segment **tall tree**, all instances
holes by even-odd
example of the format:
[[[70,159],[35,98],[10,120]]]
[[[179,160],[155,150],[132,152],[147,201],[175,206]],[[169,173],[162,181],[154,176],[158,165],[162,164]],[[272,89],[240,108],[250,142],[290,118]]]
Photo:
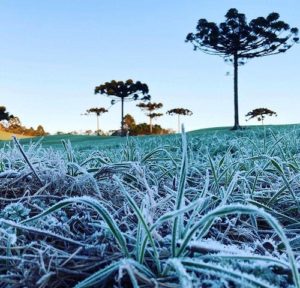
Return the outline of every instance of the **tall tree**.
[[[196,28],[197,32],[188,34],[186,38],[186,42],[190,42],[194,45],[194,50],[199,50],[211,55],[218,55],[233,63],[234,71],[234,125],[232,129],[237,129],[241,128],[239,122],[238,99],[238,66],[246,60],[253,58],[273,55],[285,52],[293,46],[293,44],[299,41],[297,28],[292,28],[286,23],[280,19],[280,15],[274,12],[269,14],[266,18],[262,17],[255,18],[248,23],[244,14],[239,13],[237,9],[231,8],[225,16],[225,22],[220,23],[219,26],[213,22],[209,22],[205,19],[200,19]]]
[[[180,133],[180,117],[181,115],[185,116],[189,116],[193,115],[193,112],[191,110],[182,108],[175,108],[173,109],[172,109],[166,112],[167,114],[172,115],[177,115],[178,117],[178,133]]]
[[[256,117],[258,121],[261,121],[263,126],[263,122],[265,118],[265,116],[276,116],[277,118],[277,113],[267,108],[257,108],[249,112],[244,116],[246,117],[250,117],[245,121],[248,121]]]
[[[86,111],[88,114],[93,113],[95,113],[97,117],[97,133],[98,137],[100,135],[99,124],[99,117],[103,114],[108,112],[108,110],[102,107],[97,108],[95,107],[96,108],[91,108]]]
[[[131,101],[140,100],[144,101],[146,100],[150,100],[149,90],[147,85],[139,81],[135,82],[130,79],[124,82],[112,80],[111,82],[107,82],[95,87],[95,94],[104,94],[108,96],[113,98],[111,103],[114,104],[116,100],[121,100],[121,135],[124,136],[124,101]]]
[[[160,117],[164,114],[160,113],[154,113],[154,111],[159,109],[163,107],[163,104],[161,103],[150,102],[146,103],[140,102],[142,103],[137,104],[136,106],[140,108],[142,109],[140,110],[146,111],[146,116],[150,117],[149,118],[150,135],[151,133],[152,135],[152,122],[154,118]]]

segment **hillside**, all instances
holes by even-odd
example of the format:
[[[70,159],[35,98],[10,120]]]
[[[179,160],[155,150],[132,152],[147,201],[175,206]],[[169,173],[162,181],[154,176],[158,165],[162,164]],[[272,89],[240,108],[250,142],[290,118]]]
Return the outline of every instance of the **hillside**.
[[[7,132],[3,131],[0,130],[0,141],[11,140],[13,135],[17,137],[19,139],[29,138],[33,138],[32,136],[28,136],[12,133]]]
[[[21,135],[17,135],[23,145],[28,145],[33,142],[41,141],[43,148],[52,147],[62,147],[62,140],[70,141],[73,147],[85,149],[89,150],[100,146],[114,146],[126,143],[127,137],[109,136],[80,135],[74,135],[65,134],[61,135],[54,135],[39,137],[41,136],[33,137],[25,136]],[[287,129],[299,129],[300,125],[298,124],[292,124],[288,125],[264,125],[266,126],[256,125],[246,126],[245,130],[235,131],[230,130],[231,127],[216,127],[200,129],[187,132],[188,137],[198,137],[196,136],[207,137],[216,134],[221,136],[227,134],[232,135],[230,136],[238,135],[246,131],[250,131],[257,132],[263,129],[274,129],[281,131]],[[165,135],[154,135],[136,136],[132,136],[129,138],[144,141],[152,139],[152,138],[159,139],[162,141],[175,137],[179,137],[179,134],[169,134]],[[0,140],[11,140],[11,136],[15,134],[0,131]]]

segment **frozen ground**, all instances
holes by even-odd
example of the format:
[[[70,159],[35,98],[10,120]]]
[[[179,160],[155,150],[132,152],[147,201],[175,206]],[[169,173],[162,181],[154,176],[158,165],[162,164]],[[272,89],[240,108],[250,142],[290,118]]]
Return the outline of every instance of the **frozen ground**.
[[[6,144],[0,151],[0,287],[203,287],[300,287],[299,268],[300,237],[299,208],[300,184],[300,130],[297,126],[278,129],[263,128],[235,132],[213,131],[168,137],[132,138],[94,148],[90,145],[74,146],[66,140],[62,149],[43,147],[43,142],[18,147],[16,143]]]

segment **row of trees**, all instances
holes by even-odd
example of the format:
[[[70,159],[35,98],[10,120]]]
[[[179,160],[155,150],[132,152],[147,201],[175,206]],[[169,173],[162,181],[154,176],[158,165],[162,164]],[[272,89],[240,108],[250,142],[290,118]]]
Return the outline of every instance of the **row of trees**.
[[[234,72],[234,125],[232,130],[241,129],[239,122],[238,87],[238,67],[250,59],[283,53],[290,49],[294,44],[299,42],[298,33],[298,28],[292,28],[286,23],[279,19],[280,15],[274,12],[265,17],[259,17],[247,22],[245,14],[239,13],[237,9],[233,8],[228,10],[225,16],[225,21],[218,24],[209,21],[205,19],[200,19],[196,27],[196,32],[187,34],[185,41],[191,43],[196,51],[199,50],[207,54],[220,56],[227,62],[232,63]],[[139,81],[135,82],[131,80],[124,81],[116,81],[114,80],[95,87],[95,94],[103,94],[113,98],[112,104],[121,101],[121,134],[124,135],[124,102],[137,100],[150,101],[149,89],[147,85]],[[142,103],[136,105],[146,111],[150,121],[150,132],[152,132],[152,119],[163,115],[154,111],[162,107],[162,103]],[[166,113],[181,115],[192,115],[191,111],[181,108],[175,108]],[[104,108],[92,108],[97,117],[106,112]],[[258,108],[257,113],[267,112],[265,115],[270,115],[268,111],[258,110],[263,108]],[[263,121],[264,117],[260,115],[260,119]],[[178,118],[178,126],[180,126]]]
[[[25,135],[28,136],[43,136],[49,134],[47,133],[46,133],[42,125],[37,125],[39,126],[35,129],[31,127],[27,128],[21,124],[21,122],[19,118],[11,114],[7,111],[5,106],[0,106],[0,130],[12,133]]]
[[[151,103],[151,102],[146,103],[140,102],[142,103],[137,104],[137,106],[146,112],[146,116],[149,117],[149,120],[150,134],[152,134],[152,121],[153,119],[158,117],[163,116],[163,113],[159,113],[155,112],[157,110],[163,107],[163,104],[161,103],[154,103],[156,102]],[[175,109],[168,110],[166,113],[166,114],[171,115],[177,115],[178,117],[178,132],[180,132],[180,116],[190,116],[194,113],[188,109],[180,108],[173,108]]]
[[[240,129],[239,118],[238,91],[238,67],[253,58],[262,57],[284,53],[291,48],[294,44],[299,42],[298,33],[298,28],[294,27],[292,28],[286,23],[280,19],[280,15],[274,12],[265,17],[258,17],[248,22],[244,13],[239,13],[237,9],[233,8],[228,10],[225,16],[225,21],[218,24],[211,22],[206,19],[200,19],[197,24],[195,33],[189,33],[186,37],[185,41],[191,43],[196,51],[200,50],[205,53],[211,55],[217,55],[223,58],[227,62],[232,63],[234,72],[233,83],[234,89],[234,125],[232,129]],[[147,84],[129,79],[126,82],[113,80],[95,87],[94,94],[102,94],[112,98],[111,103],[121,102],[121,135],[124,135],[124,103],[128,101],[142,101],[137,106],[144,110],[149,118],[149,125],[150,133],[153,132],[152,120],[163,115],[155,111],[163,107],[162,103],[149,102],[151,98]],[[275,115],[273,111],[262,110],[267,108],[265,108],[259,108],[252,113],[245,115],[250,117],[260,115],[259,118],[263,123],[264,115]],[[175,114],[178,115],[178,127],[180,124],[179,115],[191,115],[192,111],[182,108],[176,108],[166,112],[171,115]],[[87,113],[95,113],[97,116],[97,130],[99,133],[99,116],[108,110],[101,107],[88,109]],[[14,117],[3,111],[1,112],[5,118]]]
[[[130,120],[130,113],[122,117],[121,128],[121,135],[124,135],[126,130],[130,129],[133,134],[160,134],[162,131],[158,125],[156,131],[153,131],[153,119],[163,116],[163,113],[156,112],[163,107],[163,103],[149,102],[141,102],[136,105],[138,107],[143,111],[144,111],[146,115],[149,119],[149,125],[143,122],[144,126],[139,126],[139,133],[133,131],[133,127],[138,128],[134,119],[134,125],[127,125]],[[193,114],[189,109],[179,108],[175,108],[166,112],[166,114],[173,115],[178,115],[178,133],[180,130],[180,117],[181,115],[185,116],[189,116]],[[99,125],[99,117],[103,114],[108,112],[107,108],[101,107],[97,108],[92,108],[88,109],[84,115],[88,115],[92,113],[96,114],[97,118],[97,136],[100,132]],[[124,101],[123,102],[122,109],[122,113],[124,113],[124,107],[123,109]],[[116,97],[120,97],[122,100],[122,95],[118,96],[113,95]],[[125,119],[127,116],[127,123],[126,123]],[[168,130],[163,131],[165,132]]]
[[[150,130],[150,125],[146,123],[136,123],[136,122],[132,115],[128,114],[127,113],[124,117],[124,130],[125,132],[129,132],[129,135],[141,135],[160,134],[169,134],[175,132],[171,130],[163,128],[159,125],[156,124],[151,126],[151,133]],[[111,135],[118,135],[117,131]]]
[[[227,62],[232,63],[234,74],[233,80],[234,94],[234,125],[232,129],[240,129],[239,118],[238,91],[238,70],[240,65],[253,58],[262,57],[284,53],[291,48],[294,44],[299,42],[298,33],[298,28],[294,27],[292,28],[286,23],[280,19],[280,15],[274,12],[265,17],[260,17],[247,21],[245,14],[239,13],[237,9],[233,8],[228,10],[225,16],[225,21],[218,24],[211,22],[206,19],[200,19],[197,24],[195,33],[189,33],[186,37],[185,41],[192,44],[196,52],[198,50],[210,55],[217,55],[223,58]],[[141,101],[137,106],[143,110],[149,118],[149,133],[153,132],[152,119],[162,116],[162,113],[156,111],[163,107],[162,103],[150,102],[151,98],[147,84],[129,79],[126,81],[115,81],[107,82],[95,87],[94,93],[108,96],[112,98],[111,103],[121,102],[121,135],[125,135],[124,124],[124,103],[128,101]],[[1,129],[7,131],[29,135],[44,135],[46,134],[41,124],[36,130],[32,128],[28,129],[21,125],[19,118],[9,114],[4,106],[0,106],[0,113]],[[245,115],[251,118],[256,117],[263,122],[265,115],[275,115],[275,112],[264,108],[258,108],[252,113]],[[180,115],[193,115],[190,110],[182,108],[175,108],[166,112],[167,114],[174,115],[178,115],[178,131],[180,128]],[[97,130],[99,134],[99,117],[104,113],[108,113],[107,109],[102,107],[88,109],[86,114],[95,113],[97,116]]]
[[[121,124],[121,131],[120,135],[125,135],[128,130],[130,130],[131,135],[150,134],[157,134],[168,133],[168,130],[162,129],[158,124],[153,132],[153,119],[163,116],[163,113],[156,112],[163,107],[163,103],[150,102],[151,95],[147,95],[140,98],[137,93],[143,93],[143,91],[138,91],[139,87],[143,87],[144,91],[149,91],[148,86],[139,82],[134,83],[131,79],[125,82],[119,81],[118,82],[114,80],[101,85],[102,93],[113,97],[112,104],[117,103],[118,97],[122,105],[121,113],[122,117]],[[123,116],[124,110],[124,102],[129,101],[140,100],[144,101],[137,104],[136,106],[146,113],[146,116],[149,117],[149,126],[146,123],[136,124],[134,119],[129,113],[125,117]],[[265,116],[277,116],[277,113],[267,108],[258,108],[248,112],[245,116],[249,118],[246,121],[256,118],[263,123]],[[180,132],[180,115],[190,116],[194,113],[188,109],[180,108],[175,108],[166,112],[166,114],[178,116],[178,132]],[[92,113],[96,114],[97,118],[97,135],[100,135],[99,122],[99,117],[103,114],[108,112],[107,108],[101,107],[88,109],[84,115],[88,115]],[[122,87],[122,89],[110,89],[110,87]],[[124,94],[125,86],[127,89]],[[131,91],[131,94],[126,91]],[[94,93],[98,93],[98,91]]]
[[[153,119],[158,118],[164,114],[156,111],[163,107],[162,103],[151,102],[151,97],[149,94],[149,90],[148,85],[139,81],[134,82],[133,80],[129,79],[125,81],[126,82],[113,80],[95,87],[94,94],[103,94],[111,98],[111,105],[121,101],[121,128],[119,134],[124,137],[129,127],[128,124],[125,128],[124,107],[125,102],[141,100],[142,101],[135,106],[146,112],[146,116],[149,117],[149,126],[146,123],[136,124],[134,119],[134,125],[130,126],[131,135],[148,134],[155,134],[168,133],[168,130],[162,128],[158,125],[155,126],[155,131],[153,131]],[[100,130],[99,119],[101,115],[108,112],[108,109],[101,107],[94,107],[87,110],[83,115],[95,114],[97,118],[97,128],[96,133],[100,136]],[[175,108],[165,112],[170,115],[178,114],[178,132],[180,129],[180,115],[189,116],[193,114],[190,110],[182,108]],[[125,116],[131,116],[129,113]]]

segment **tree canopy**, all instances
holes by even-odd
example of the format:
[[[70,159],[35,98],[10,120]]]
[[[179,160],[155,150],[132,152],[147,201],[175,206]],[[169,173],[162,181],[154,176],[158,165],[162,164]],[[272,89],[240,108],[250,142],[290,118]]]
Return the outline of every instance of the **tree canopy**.
[[[256,117],[258,121],[261,121],[263,123],[265,116],[276,116],[277,118],[277,113],[267,108],[257,108],[249,112],[244,116],[249,118],[245,121],[248,121]]]
[[[151,112],[155,110],[159,109],[163,107],[163,104],[161,103],[150,102],[146,103],[140,102],[142,103],[137,104],[136,106],[142,109],[142,110]]]
[[[152,119],[163,116],[163,113],[148,113],[147,116],[151,119]]]
[[[173,108],[175,109],[168,110],[166,113],[170,115],[176,115],[174,114],[180,115],[189,116],[193,115],[193,112],[191,110],[182,108]]]
[[[110,97],[120,98],[125,100],[150,100],[150,95],[148,95],[149,91],[148,85],[139,81],[134,82],[134,81],[130,79],[126,81],[125,82],[121,81],[112,80],[111,82],[105,82],[105,83],[95,87],[95,94],[104,94]],[[141,98],[139,97],[144,96]],[[117,99],[112,99],[115,100]]]
[[[95,107],[96,108],[91,108],[87,110],[87,113],[94,113],[98,116],[99,116],[104,113],[108,112],[108,110],[102,107],[97,108]]]
[[[239,13],[237,9],[231,8],[225,15],[226,20],[218,25],[214,22],[210,22],[205,19],[200,19],[196,27],[197,32],[188,34],[186,38],[186,42],[191,42],[194,46],[194,50],[200,50],[206,53],[223,57],[229,58],[237,53],[239,59],[248,58],[246,59],[271,55],[285,52],[292,47],[293,44],[299,41],[298,35],[298,28],[291,28],[288,24],[281,20],[279,20],[280,14],[273,12],[266,17],[259,17],[252,20],[248,23],[245,14]]]
[[[5,120],[9,121],[9,120],[15,116],[12,115],[7,111],[5,106],[0,106],[0,121]]]

